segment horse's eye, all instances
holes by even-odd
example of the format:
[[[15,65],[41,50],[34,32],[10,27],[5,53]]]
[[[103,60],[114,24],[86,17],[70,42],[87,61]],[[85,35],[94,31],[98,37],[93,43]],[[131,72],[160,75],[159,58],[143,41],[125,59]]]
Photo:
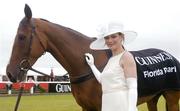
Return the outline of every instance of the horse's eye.
[[[25,40],[26,37],[23,35],[19,35],[18,39],[21,41]]]

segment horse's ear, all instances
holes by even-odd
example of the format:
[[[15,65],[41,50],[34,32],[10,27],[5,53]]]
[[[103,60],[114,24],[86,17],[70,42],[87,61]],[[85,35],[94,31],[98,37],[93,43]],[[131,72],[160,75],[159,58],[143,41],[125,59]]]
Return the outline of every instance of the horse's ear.
[[[25,5],[24,12],[26,17],[29,19],[33,18],[32,17],[32,12],[30,8],[26,3]]]

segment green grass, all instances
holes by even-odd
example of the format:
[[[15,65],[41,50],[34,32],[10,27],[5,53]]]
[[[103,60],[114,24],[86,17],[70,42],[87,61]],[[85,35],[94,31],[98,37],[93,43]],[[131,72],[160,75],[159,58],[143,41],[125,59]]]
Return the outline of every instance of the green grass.
[[[49,95],[40,95],[26,96],[22,96],[18,110],[19,111],[81,111],[81,108],[78,106],[73,97],[71,94],[51,94]],[[5,97],[0,97],[0,111],[13,111],[15,105],[16,99],[18,97],[14,96],[9,96]],[[159,111],[164,111],[165,109],[165,107],[164,98],[161,97],[158,103],[158,107]],[[147,104],[142,104],[138,106],[139,111],[148,111],[146,105]]]
[[[158,102],[158,111],[166,111],[165,108],[165,101],[163,97],[160,97],[159,101]],[[148,111],[147,106],[147,104],[145,103],[138,106],[138,111]]]
[[[71,94],[58,95],[56,94],[54,95],[45,95],[27,96],[22,96],[19,106],[18,111],[80,111],[81,108],[77,105]],[[0,97],[0,111],[13,111],[14,109],[15,104],[17,96],[11,96],[9,97]]]

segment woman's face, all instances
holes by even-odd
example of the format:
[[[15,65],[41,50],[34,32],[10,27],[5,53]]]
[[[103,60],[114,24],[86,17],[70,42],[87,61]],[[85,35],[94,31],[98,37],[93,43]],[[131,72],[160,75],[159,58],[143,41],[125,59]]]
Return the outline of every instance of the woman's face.
[[[109,49],[114,50],[115,50],[122,47],[122,42],[124,38],[123,34],[117,33],[104,37],[105,41],[105,43],[108,47]]]

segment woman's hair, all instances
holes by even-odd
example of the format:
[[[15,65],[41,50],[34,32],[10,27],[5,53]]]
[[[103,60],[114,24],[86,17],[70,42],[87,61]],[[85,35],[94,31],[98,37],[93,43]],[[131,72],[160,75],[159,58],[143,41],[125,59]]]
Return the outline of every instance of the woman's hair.
[[[118,34],[123,37],[124,37],[124,34],[120,32]]]
[[[124,40],[124,34],[120,32],[118,34],[123,37],[123,42]],[[125,51],[125,48],[123,44],[122,43],[122,47]]]

